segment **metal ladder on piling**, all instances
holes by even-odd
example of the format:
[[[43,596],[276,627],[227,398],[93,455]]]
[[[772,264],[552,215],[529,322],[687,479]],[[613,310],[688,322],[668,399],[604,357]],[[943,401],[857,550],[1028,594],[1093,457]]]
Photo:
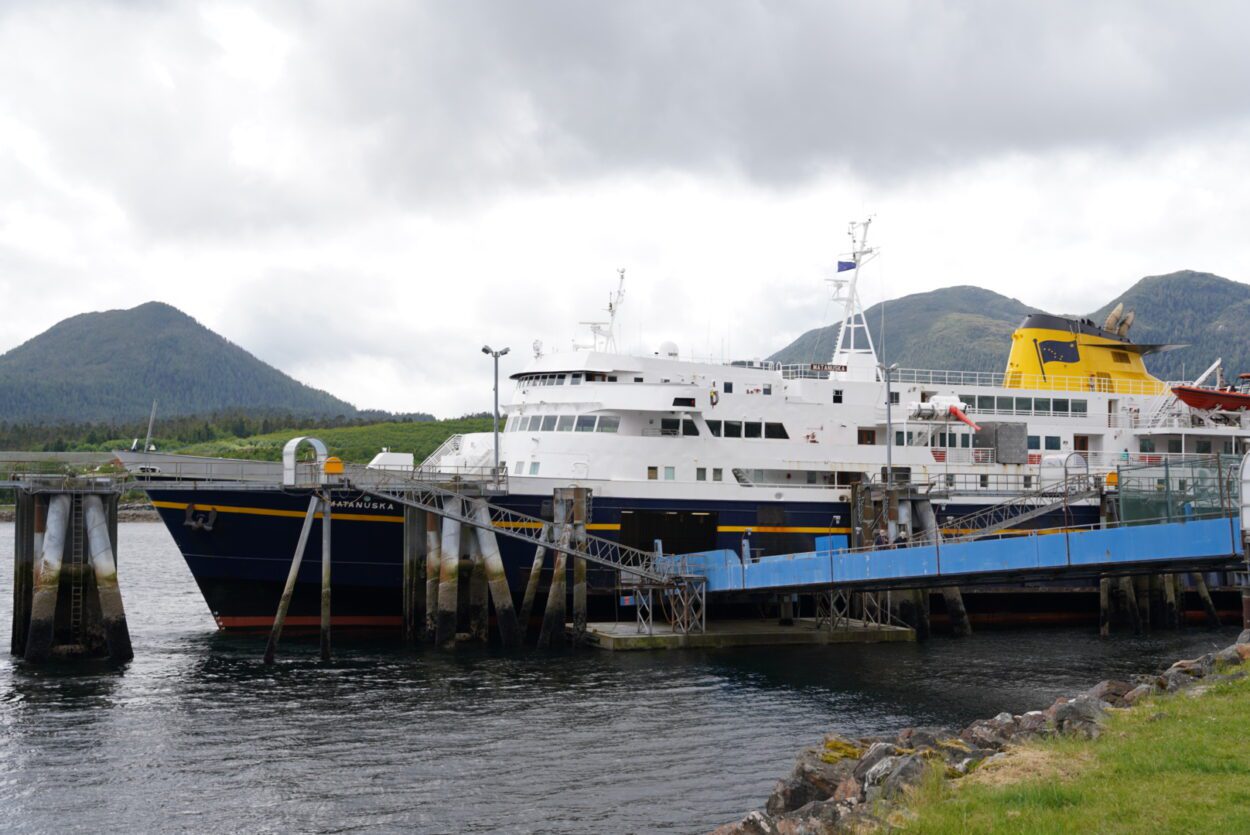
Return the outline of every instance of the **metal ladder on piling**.
[[[83,612],[86,577],[86,557],[83,495],[71,495],[70,535],[71,553],[70,623],[72,635],[80,642],[84,642],[83,627]]]

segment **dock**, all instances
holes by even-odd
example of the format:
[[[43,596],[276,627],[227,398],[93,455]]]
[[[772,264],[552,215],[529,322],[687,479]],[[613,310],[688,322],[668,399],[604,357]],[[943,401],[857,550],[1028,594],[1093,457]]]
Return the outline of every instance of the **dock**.
[[[689,649],[716,649],[767,646],[816,646],[838,644],[861,644],[916,641],[915,631],[906,627],[890,624],[878,624],[857,620],[832,628],[819,625],[815,619],[801,617],[791,625],[782,625],[774,620],[710,620],[703,632],[680,632],[665,624],[658,623],[653,625],[651,634],[640,633],[635,624],[627,622],[594,622],[587,624],[587,638],[590,645],[606,651],[635,651]]]

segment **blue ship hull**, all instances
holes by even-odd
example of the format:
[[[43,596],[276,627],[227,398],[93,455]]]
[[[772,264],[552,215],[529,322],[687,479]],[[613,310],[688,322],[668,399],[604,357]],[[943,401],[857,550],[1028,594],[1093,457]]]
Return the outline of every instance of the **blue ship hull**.
[[[270,626],[287,575],[307,506],[305,495],[258,491],[151,489],[147,491],[184,557],[218,625],[224,629],[258,629]],[[755,555],[812,551],[816,536],[847,535],[851,509],[844,503],[783,503],[650,500],[594,497],[588,527],[593,535],[647,548],[658,533],[669,553],[725,548],[741,552],[744,536]],[[342,627],[399,627],[402,616],[402,506],[354,492],[333,495],[332,547],[333,623]],[[317,520],[307,548],[287,622],[293,626],[312,626],[318,622],[321,539]],[[533,561],[534,546],[500,532],[499,541],[510,588],[519,602]],[[589,566],[592,615],[613,612],[616,576],[607,569]],[[550,517],[550,497],[511,495],[493,499],[498,505],[535,517]],[[1041,528],[1097,522],[1096,507],[1074,508],[1077,518],[1041,517],[1030,525]],[[976,511],[979,505],[949,505],[943,513],[955,516]],[[551,570],[549,558],[541,587],[546,588]]]

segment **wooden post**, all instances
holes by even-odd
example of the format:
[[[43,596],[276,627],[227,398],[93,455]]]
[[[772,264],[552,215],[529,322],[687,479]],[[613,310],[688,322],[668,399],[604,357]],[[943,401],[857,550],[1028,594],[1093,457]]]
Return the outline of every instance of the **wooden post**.
[[[493,528],[488,505],[484,499],[479,499],[474,502],[475,519],[478,523],[476,535],[491,599],[494,604],[497,625],[502,643],[505,647],[513,648],[521,645],[522,634],[517,622],[516,615],[496,535]]]
[[[784,626],[792,626],[794,623],[794,617],[792,596],[789,592],[785,592],[780,595],[779,606],[779,615],[778,624]]]
[[[404,505],[403,572],[404,636],[406,643],[413,644],[419,643],[426,629],[427,580],[425,553],[428,546],[426,532],[426,512],[417,508]]]
[[[539,544],[536,548],[535,554],[527,582],[519,617],[519,627],[522,635],[527,634],[531,616],[547,548],[544,544]],[[552,527],[548,524],[544,524],[541,530],[540,541],[544,543],[550,540]]]
[[[940,589],[943,596],[952,631],[955,636],[964,637],[972,634],[972,628],[962,598],[959,586],[947,586]]]
[[[1131,580],[1134,590],[1138,613],[1143,632],[1147,633],[1151,632],[1151,625],[1149,593],[1149,582],[1148,577],[1138,575]]]
[[[47,658],[52,649],[61,569],[65,546],[69,535],[71,496],[64,494],[56,494],[49,501],[46,530],[42,545],[42,552],[34,565],[30,623],[26,639],[25,656],[26,661],[41,661]]]
[[[277,647],[294,591],[300,566],[310,534],[313,522],[320,500],[319,496],[313,495],[310,500],[284,589],[281,596],[264,655],[264,664],[273,664]]]
[[[1111,583],[1110,578],[1104,576],[1099,579],[1099,633],[1101,637],[1108,637],[1110,633],[1110,589]]]
[[[1134,634],[1142,634],[1142,629],[1141,615],[1139,610],[1133,578],[1129,576],[1124,576],[1119,578],[1118,584],[1122,602]]]
[[[931,635],[931,628],[929,598],[929,589],[916,589],[912,590],[913,606],[916,613],[916,622],[914,627],[917,641],[927,641]]]
[[[1200,572],[1193,572],[1191,576],[1206,617],[1206,623],[1209,628],[1217,628],[1221,625],[1219,615],[1211,596],[1204,574]]]
[[[425,642],[433,642],[436,634],[436,614],[439,597],[439,588],[441,565],[441,542],[440,517],[432,512],[425,512],[425,535],[426,543],[425,566],[425,598],[427,602],[422,637]]]
[[[1184,574],[1179,572],[1170,575],[1173,586],[1177,609],[1177,629],[1186,627],[1187,611],[1186,589],[1183,582]]]
[[[1160,576],[1160,581],[1164,603],[1163,622],[1167,629],[1177,629],[1179,624],[1176,589],[1172,574],[1165,574]]]
[[[460,539],[461,522],[457,518],[443,516],[442,524],[440,579],[435,643],[444,648],[454,648],[458,615]],[[458,518],[463,510],[460,498],[450,497],[444,500],[444,510]]]
[[[121,595],[118,583],[114,546],[109,530],[109,522],[100,495],[85,495],[83,499],[90,562],[95,578],[102,623],[110,659],[120,662],[129,661],[134,657]]]
[[[43,522],[42,505],[37,494],[18,489],[15,493],[15,538],[13,591],[14,595],[11,641],[11,654],[18,657],[25,655],[31,612],[31,600],[33,592],[33,575],[36,556],[41,551]],[[36,525],[39,530],[37,545]]]
[[[573,642],[579,646],[585,639],[587,627],[587,564],[583,557],[575,557],[573,563]],[[586,488],[573,488],[573,540],[578,550],[584,552],[587,544],[587,540],[588,492]]]
[[[321,594],[320,619],[320,655],[323,662],[331,659],[331,559],[332,511],[331,502],[327,495],[321,502],[322,514]]]
[[[568,548],[571,540],[571,529],[567,522],[566,506],[563,499],[557,498],[553,503],[556,526],[559,532],[551,583],[549,588],[544,618],[537,646],[563,645],[565,638],[566,590],[567,574],[567,553],[559,548]]]
[[[489,620],[487,578],[485,565],[476,530],[471,527],[465,531],[464,543],[471,566],[469,577],[468,615],[470,640],[486,643],[489,639]]]

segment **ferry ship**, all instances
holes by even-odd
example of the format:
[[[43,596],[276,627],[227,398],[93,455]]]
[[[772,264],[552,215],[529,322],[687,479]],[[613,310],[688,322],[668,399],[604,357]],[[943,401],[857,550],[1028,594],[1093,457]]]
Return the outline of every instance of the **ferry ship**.
[[[1143,355],[1176,346],[1134,344],[1129,335],[1133,315],[1118,308],[1103,322],[1041,314],[1028,315],[1014,333],[1002,373],[907,369],[879,363],[858,295],[859,270],[876,254],[866,243],[868,224],[852,225],[852,251],[831,284],[842,314],[833,355],[811,363],[705,362],[683,359],[672,342],[642,357],[617,351],[613,331],[624,285],[609,304],[609,321],[592,326],[594,343],[572,351],[544,353],[537,347],[527,368],[511,376],[513,390],[502,411],[497,459],[493,432],[454,436],[420,466],[447,473],[498,469],[507,488],[493,503],[550,520],[553,488],[580,486],[591,490],[590,532],[647,550],[659,539],[668,554],[727,548],[754,556],[811,551],[818,536],[851,537],[854,485],[889,480],[936,488],[934,506],[940,526],[1062,475],[1066,465],[1103,477],[1122,465],[1198,455],[1241,454],[1250,441],[1244,410],[1194,407],[1146,370]],[[305,511],[306,498],[277,492],[235,491],[204,486],[191,491],[172,483],[147,488],[221,628],[265,628],[271,623]],[[334,497],[334,623],[339,626],[389,626],[400,624],[402,509],[387,501],[339,492]],[[318,598],[317,537],[313,537],[287,622],[315,624]],[[1093,498],[1027,524],[1044,528],[1095,524],[1104,508]],[[519,599],[533,549],[500,537],[509,582]],[[388,452],[372,465],[411,468],[413,460]],[[592,589],[613,590],[610,572],[592,572]],[[1199,387],[1216,366],[1188,385]]]

